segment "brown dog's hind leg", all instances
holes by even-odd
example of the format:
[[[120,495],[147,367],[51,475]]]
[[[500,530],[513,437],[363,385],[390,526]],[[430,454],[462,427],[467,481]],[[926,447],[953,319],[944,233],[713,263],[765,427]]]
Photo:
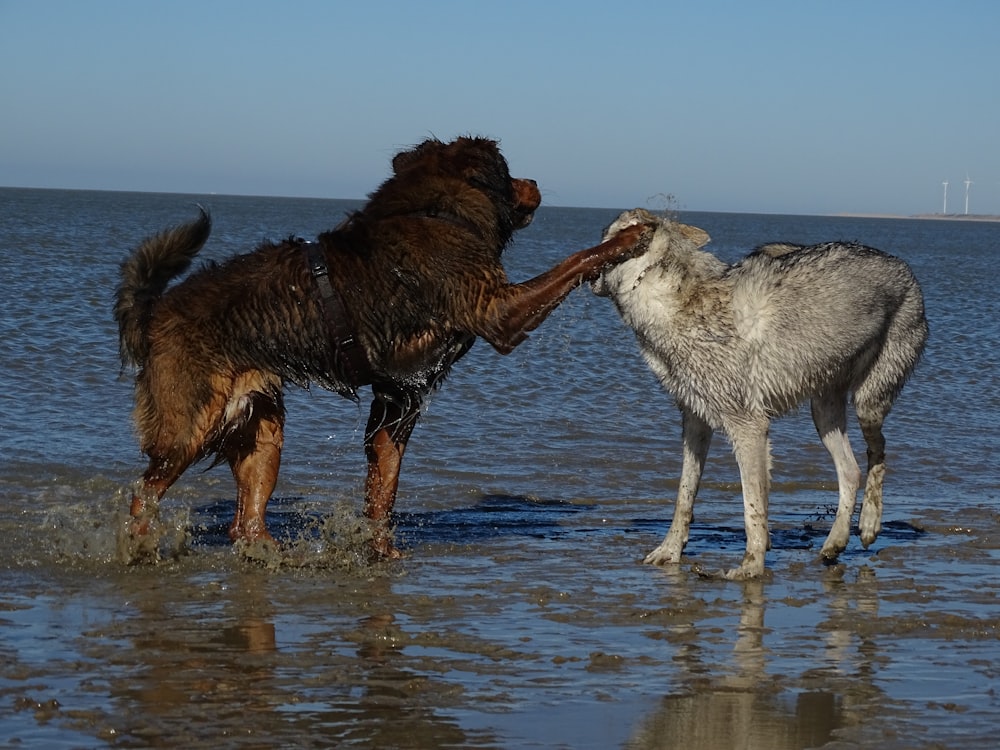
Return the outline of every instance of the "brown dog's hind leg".
[[[158,517],[159,503],[163,496],[169,488],[183,473],[193,461],[193,456],[172,455],[151,455],[149,465],[141,481],[141,485],[133,493],[130,509],[131,522],[130,531],[133,536],[144,536],[149,533],[151,525]]]
[[[236,513],[229,529],[229,536],[234,541],[254,542],[259,540],[274,541],[267,529],[265,519],[266,507],[277,481],[283,440],[283,428],[277,421],[261,419],[256,424],[256,444],[252,453],[232,457],[229,462],[237,487]]]
[[[284,409],[279,385],[269,389],[264,381],[251,383],[261,389],[246,392],[231,401],[227,411],[232,423],[221,443],[220,452],[228,462],[237,486],[236,511],[228,532],[233,541],[253,542],[258,541],[273,542],[265,521],[266,507],[277,481],[283,444]]]
[[[161,538],[161,530],[157,527],[160,500],[169,488],[193,461],[192,456],[173,454],[160,455],[148,450],[150,457],[149,466],[132,494],[129,519],[119,529],[117,541],[119,559],[129,565],[144,562],[157,562],[160,556],[159,546]]]
[[[372,548],[377,556],[385,558],[399,558],[403,555],[392,543],[389,525],[389,518],[395,502],[402,458],[409,438],[419,416],[420,398],[416,395],[387,391],[374,385],[374,396],[365,435],[365,449],[368,465],[365,493],[365,515],[372,522],[373,530]]]
[[[580,284],[595,280],[604,268],[643,252],[652,236],[653,229],[645,225],[634,225],[623,230],[610,239],[596,246],[573,254],[549,270],[525,282],[506,286],[493,297],[480,321],[471,327],[473,332],[486,340],[501,354],[508,354],[527,337],[528,333],[538,327],[555,308]]]

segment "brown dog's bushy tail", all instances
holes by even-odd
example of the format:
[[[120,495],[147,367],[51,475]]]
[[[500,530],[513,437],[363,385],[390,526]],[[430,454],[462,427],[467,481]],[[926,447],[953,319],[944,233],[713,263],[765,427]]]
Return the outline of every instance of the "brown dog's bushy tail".
[[[204,208],[199,206],[200,215],[197,219],[162,232],[143,241],[121,265],[121,283],[115,294],[114,316],[119,326],[121,358],[124,366],[143,366],[149,354],[148,325],[155,303],[171,280],[186,270],[209,236],[211,229],[211,218]]]

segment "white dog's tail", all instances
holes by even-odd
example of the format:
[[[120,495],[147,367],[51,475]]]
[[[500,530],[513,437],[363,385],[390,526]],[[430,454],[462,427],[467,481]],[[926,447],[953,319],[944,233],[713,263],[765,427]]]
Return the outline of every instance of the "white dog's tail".
[[[906,292],[892,317],[882,345],[863,382],[854,390],[855,409],[860,420],[864,421],[867,415],[879,415],[884,418],[916,366],[924,350],[929,333],[925,314],[923,297],[919,284],[907,267],[906,272],[909,283]]]

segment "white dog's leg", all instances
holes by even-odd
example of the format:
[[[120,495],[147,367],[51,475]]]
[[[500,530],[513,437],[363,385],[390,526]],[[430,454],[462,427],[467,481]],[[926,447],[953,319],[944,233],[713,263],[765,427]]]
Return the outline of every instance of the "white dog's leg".
[[[846,547],[849,541],[851,521],[853,516],[861,474],[846,431],[846,393],[833,393],[815,397],[811,404],[813,420],[820,438],[834,461],[838,478],[839,498],[835,519],[827,538],[821,549],[821,556],[826,559],[835,559]]]
[[[869,422],[861,420],[861,428],[867,444],[868,468],[865,489],[859,523],[859,527],[862,544],[867,549],[875,540],[880,532],[883,507],[883,484],[885,469],[885,442],[881,427],[881,420]]]
[[[764,572],[765,552],[769,548],[768,513],[768,500],[770,481],[770,453],[768,437],[769,422],[765,417],[751,422],[745,422],[728,429],[740,471],[744,503],[744,518],[747,541],[745,554],[740,567],[726,571],[725,578],[732,580],[742,580],[760,577]]]
[[[651,564],[679,563],[683,549],[688,541],[690,525],[693,518],[693,505],[698,491],[703,470],[713,434],[712,428],[698,416],[684,412],[683,417],[683,454],[681,478],[672,522],[667,534],[659,546],[647,555],[644,562]]]

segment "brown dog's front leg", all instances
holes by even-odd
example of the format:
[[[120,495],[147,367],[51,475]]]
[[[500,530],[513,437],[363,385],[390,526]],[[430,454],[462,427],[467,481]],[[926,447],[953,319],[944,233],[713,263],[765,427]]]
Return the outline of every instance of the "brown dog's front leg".
[[[364,514],[372,521],[373,531],[372,547],[377,555],[384,558],[398,558],[403,555],[392,543],[389,521],[397,493],[401,462],[409,438],[419,415],[420,399],[416,396],[395,391],[389,392],[375,386],[373,400],[365,435],[365,449],[368,465]]]
[[[652,235],[653,229],[645,225],[634,225],[623,230],[599,245],[573,254],[549,270],[525,282],[504,287],[491,300],[481,323],[474,331],[502,354],[507,354],[526,338],[529,332],[537,328],[556,307],[580,284],[595,280],[604,268],[644,252]]]

